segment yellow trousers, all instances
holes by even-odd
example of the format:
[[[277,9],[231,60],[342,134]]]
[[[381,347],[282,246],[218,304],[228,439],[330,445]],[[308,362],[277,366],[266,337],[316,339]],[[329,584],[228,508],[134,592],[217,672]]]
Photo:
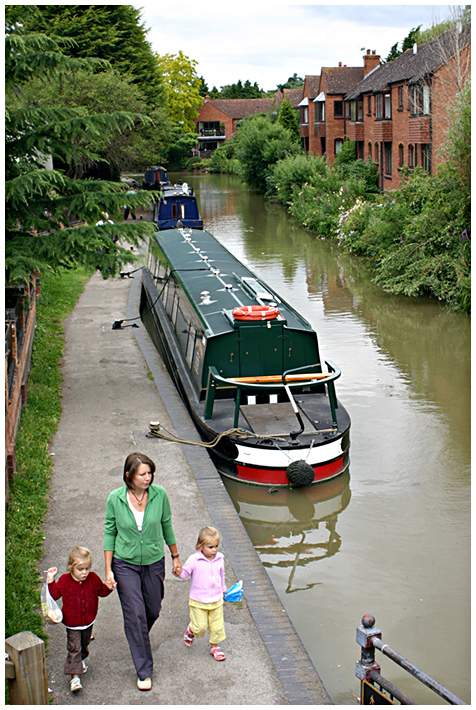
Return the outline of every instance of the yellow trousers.
[[[226,638],[224,623],[223,604],[223,599],[213,603],[201,603],[189,598],[190,612],[190,628],[195,637],[199,638],[205,635],[207,627],[209,631],[209,639],[211,644],[215,645],[222,641]]]

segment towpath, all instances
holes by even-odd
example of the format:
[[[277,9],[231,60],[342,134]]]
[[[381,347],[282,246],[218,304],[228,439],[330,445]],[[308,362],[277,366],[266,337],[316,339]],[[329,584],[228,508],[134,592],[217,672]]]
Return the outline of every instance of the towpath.
[[[157,463],[156,482],[166,487],[171,502],[174,528],[183,562],[192,553],[199,528],[210,523],[222,532],[227,584],[243,578],[245,598],[241,605],[225,604],[226,641],[221,645],[228,658],[219,664],[208,654],[208,641],[200,639],[189,649],[181,641],[188,621],[188,582],[173,578],[168,554],[164,605],[160,618],[150,632],[155,662],[152,691],[143,693],[136,689],[136,679],[123,629],[120,606],[116,591],[101,601],[82,690],[73,695],[69,690],[69,677],[62,674],[67,644],[64,626],[49,626],[47,674],[55,705],[248,705],[331,704],[317,673],[288,618],[205,449],[147,438],[149,420],[158,420],[182,438],[198,440],[198,436],[145,329],[137,319],[138,328],[111,329],[114,320],[138,316],[140,292],[140,271],[131,278],[104,281],[98,274],[93,276],[65,325],[62,415],[50,450],[54,464],[50,493],[50,509],[45,526],[44,556],[40,564],[42,570],[55,564],[63,574],[70,549],[77,544],[87,546],[93,554],[93,569],[104,579],[102,542],[105,502],[110,491],[122,484],[122,466],[127,455],[136,449],[150,456]]]

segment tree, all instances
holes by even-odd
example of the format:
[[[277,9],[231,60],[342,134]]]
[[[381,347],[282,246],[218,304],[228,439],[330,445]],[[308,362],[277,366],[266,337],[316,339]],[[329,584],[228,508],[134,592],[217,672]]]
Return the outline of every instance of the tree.
[[[122,75],[130,75],[133,82],[140,86],[149,103],[154,106],[163,106],[165,102],[165,92],[155,56],[146,37],[147,30],[141,20],[140,10],[130,5],[51,5],[32,6],[33,10],[26,19],[26,29],[54,37],[71,38],[75,42],[68,45],[67,51],[72,57],[81,58],[95,57],[106,60]]]
[[[404,39],[402,43],[402,48],[400,51],[398,48],[398,43],[395,43],[391,48],[390,52],[385,61],[385,62],[389,62],[395,59],[407,50],[412,48],[414,44],[418,41],[419,31],[421,26],[420,24],[417,28],[413,28],[409,33]]]
[[[293,76],[289,77],[287,81],[283,84],[278,84],[277,86],[278,90],[282,92],[284,88],[285,89],[289,89],[296,88],[300,87],[304,85],[304,79],[296,74],[298,73],[294,73]]]
[[[170,127],[164,108],[159,107],[152,109],[138,84],[134,83],[129,75],[122,75],[110,67],[108,70],[95,73],[91,70],[83,69],[67,73],[63,76],[50,77],[48,81],[44,81],[42,77],[37,77],[22,88],[21,97],[17,97],[17,105],[29,106],[38,105],[49,107],[75,108],[88,114],[109,113],[122,110],[125,105],[130,112],[149,116],[150,122],[136,121],[128,132],[118,131],[111,133],[107,140],[100,134],[90,145],[107,163],[107,174],[119,176],[120,172],[126,170],[142,170],[143,166],[154,163],[158,157],[165,155],[170,135]],[[100,176],[104,172],[103,163],[92,163],[86,159],[73,165],[61,165],[57,159],[54,167],[63,167],[71,177]]]
[[[114,240],[115,236],[135,245],[153,226],[146,223],[96,226],[106,211],[114,218],[122,214],[122,204],[149,206],[151,198],[149,192],[126,196],[123,184],[92,180],[76,180],[58,170],[48,170],[45,166],[48,156],[58,157],[66,164],[73,165],[86,160],[100,160],[98,136],[103,136],[105,143],[112,134],[129,131],[137,121],[150,122],[147,117],[122,111],[106,114],[88,114],[85,110],[22,103],[20,99],[25,85],[41,76],[46,80],[81,69],[103,68],[104,64],[96,60],[76,59],[62,54],[60,40],[39,33],[26,31],[21,12],[27,17],[29,9],[7,6],[6,11],[5,69],[6,87],[5,194],[6,198],[5,243],[6,283],[22,282],[32,271],[84,265],[98,267],[105,277],[117,273],[123,264],[134,259],[129,249]],[[79,227],[70,227],[70,217],[78,219]]]
[[[286,96],[282,102],[280,108],[278,115],[277,122],[281,124],[284,128],[288,129],[296,142],[300,140],[300,133],[299,120],[295,110],[292,106],[289,97]]]
[[[167,95],[167,110],[169,118],[174,122],[183,125],[184,132],[195,131],[194,119],[198,118],[198,109],[203,105],[203,98],[200,94],[201,80],[196,73],[197,61],[189,58],[180,50],[178,55],[168,54],[157,57],[159,67],[161,71]]]
[[[279,123],[273,123],[269,117],[261,115],[257,115],[244,120],[239,127],[235,140],[235,156],[240,161],[242,176],[246,183],[264,192],[267,187],[267,179],[270,173],[271,166],[288,155],[300,153],[300,148],[293,139],[291,132]]]

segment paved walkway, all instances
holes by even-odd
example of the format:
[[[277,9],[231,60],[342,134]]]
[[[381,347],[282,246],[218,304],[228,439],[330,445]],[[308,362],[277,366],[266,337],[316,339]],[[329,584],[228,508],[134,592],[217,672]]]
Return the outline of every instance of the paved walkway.
[[[140,271],[132,279],[103,280],[97,273],[90,281],[65,326],[66,343],[63,364],[63,412],[51,448],[54,465],[50,494],[50,511],[45,526],[44,556],[40,569],[55,565],[63,574],[70,549],[76,544],[87,546],[93,554],[93,569],[104,578],[102,543],[105,502],[110,491],[122,484],[123,461],[131,451],[138,450],[150,456],[157,464],[156,481],[166,487],[172,506],[174,528],[183,562],[192,553],[199,528],[210,523],[222,532],[227,586],[240,578],[244,581],[245,599],[241,605],[225,604],[226,640],[221,645],[228,658],[219,664],[208,653],[208,640],[201,639],[188,649],[181,640],[188,621],[188,582],[173,578],[168,553],[165,596],[162,614],[151,633],[155,666],[152,691],[143,694],[137,690],[135,673],[124,634],[119,600],[115,592],[101,601],[83,689],[74,695],[69,692],[69,677],[62,674],[67,642],[64,626],[49,626],[47,669],[48,681],[57,705],[251,705],[330,704],[330,700],[310,660],[286,614],[205,449],[147,438],[149,420],[158,420],[182,438],[198,440],[198,436],[143,326],[112,331],[113,320],[137,317],[140,294]]]

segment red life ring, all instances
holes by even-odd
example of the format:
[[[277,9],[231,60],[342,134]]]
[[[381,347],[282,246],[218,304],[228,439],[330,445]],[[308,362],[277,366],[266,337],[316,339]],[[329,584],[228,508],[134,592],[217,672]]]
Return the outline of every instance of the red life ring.
[[[275,319],[279,314],[278,308],[271,306],[251,305],[253,306],[243,306],[233,309],[232,314],[235,320],[252,321],[268,320]]]

